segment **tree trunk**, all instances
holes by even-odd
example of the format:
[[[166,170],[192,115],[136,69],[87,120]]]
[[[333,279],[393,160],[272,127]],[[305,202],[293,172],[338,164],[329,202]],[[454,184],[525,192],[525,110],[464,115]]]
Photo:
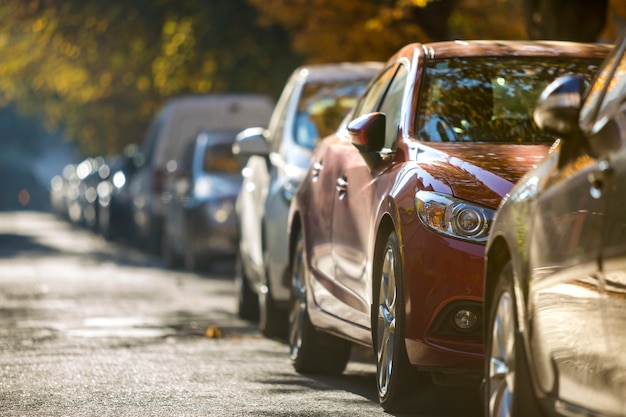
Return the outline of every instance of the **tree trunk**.
[[[543,39],[576,41],[585,42],[596,42],[605,25],[608,7],[608,0],[524,0],[525,18],[529,39],[539,40]]]

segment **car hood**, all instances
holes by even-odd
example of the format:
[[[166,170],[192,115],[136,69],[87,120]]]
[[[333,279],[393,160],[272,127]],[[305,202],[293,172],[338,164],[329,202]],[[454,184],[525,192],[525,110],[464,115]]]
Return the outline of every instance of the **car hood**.
[[[519,179],[539,162],[548,152],[551,144],[518,144],[466,143],[429,143],[418,151],[418,163],[430,172],[429,174],[448,185],[453,195],[459,198],[496,208],[502,199]]]

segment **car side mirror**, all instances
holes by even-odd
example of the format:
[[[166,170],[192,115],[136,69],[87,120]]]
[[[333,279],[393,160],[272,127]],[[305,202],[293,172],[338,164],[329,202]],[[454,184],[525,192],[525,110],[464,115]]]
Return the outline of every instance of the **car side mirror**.
[[[385,113],[375,112],[362,115],[349,123],[347,128],[348,134],[353,145],[362,153],[380,152],[384,145],[385,140],[386,118]]]
[[[579,124],[579,116],[582,103],[582,98],[584,87],[584,81],[582,76],[578,76],[566,75],[558,78],[546,87],[541,94],[539,98],[533,115],[536,125],[545,132],[556,134],[557,136],[566,138],[573,135],[577,135],[580,131]]]
[[[245,129],[238,134],[232,147],[233,154],[239,157],[245,158],[253,155],[268,156],[270,152],[267,140],[268,132],[265,128],[257,127]]]

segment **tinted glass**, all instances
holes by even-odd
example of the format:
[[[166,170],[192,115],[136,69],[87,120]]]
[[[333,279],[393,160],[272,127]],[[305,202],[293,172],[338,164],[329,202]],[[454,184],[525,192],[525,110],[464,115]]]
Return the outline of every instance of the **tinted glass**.
[[[397,141],[405,86],[407,75],[406,69],[403,65],[398,68],[398,70],[386,93],[380,108],[380,111],[386,115],[386,122],[385,143],[384,147],[393,150],[397,149]]]
[[[555,138],[540,132],[535,125],[532,116],[539,95],[547,85],[559,76],[567,74],[582,74],[591,77],[601,61],[593,60],[567,60],[527,58],[504,58],[500,57],[488,58],[479,58],[440,60],[432,62],[427,68],[420,106],[420,112],[417,123],[418,138],[425,141],[448,142],[482,142],[505,143],[548,142]]]
[[[319,83],[309,83],[305,85],[300,99],[294,125],[294,136],[296,143],[306,148],[313,149],[318,139],[328,136],[336,131],[346,114],[355,104],[358,97],[366,87],[369,79]]]
[[[233,153],[232,148],[237,132],[217,132],[208,134],[208,144],[204,152],[204,159],[202,164],[202,168],[204,172],[212,173],[241,174],[241,162]]]
[[[604,97],[600,106],[596,119],[600,120],[614,110],[614,106],[620,105],[626,96],[626,55],[621,55],[620,59],[611,78]]]
[[[384,94],[385,90],[396,72],[397,66],[388,68],[373,82],[371,86],[358,103],[355,110],[353,119],[362,115],[376,111],[378,109],[382,95]]]
[[[595,77],[586,98],[580,113],[580,121],[583,129],[590,129],[590,125],[592,124],[597,112],[600,100],[606,90],[609,86],[607,84],[618,60],[623,60],[624,47],[626,46],[626,38],[619,47],[615,47],[598,73]]]

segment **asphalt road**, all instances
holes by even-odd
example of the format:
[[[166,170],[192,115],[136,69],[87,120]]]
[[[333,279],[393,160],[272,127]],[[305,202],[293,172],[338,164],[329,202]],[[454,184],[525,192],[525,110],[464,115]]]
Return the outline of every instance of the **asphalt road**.
[[[218,265],[206,275],[164,269],[158,260],[127,246],[109,242],[86,230],[73,227],[49,214],[30,212],[0,212],[0,416],[389,416],[378,405],[375,386],[375,366],[368,351],[356,349],[345,373],[340,376],[299,375],[292,370],[284,341],[262,338],[254,323],[238,319],[235,313],[231,264]],[[444,398],[434,398],[431,410],[422,410],[418,416],[480,416],[476,393],[462,390],[451,392]]]

